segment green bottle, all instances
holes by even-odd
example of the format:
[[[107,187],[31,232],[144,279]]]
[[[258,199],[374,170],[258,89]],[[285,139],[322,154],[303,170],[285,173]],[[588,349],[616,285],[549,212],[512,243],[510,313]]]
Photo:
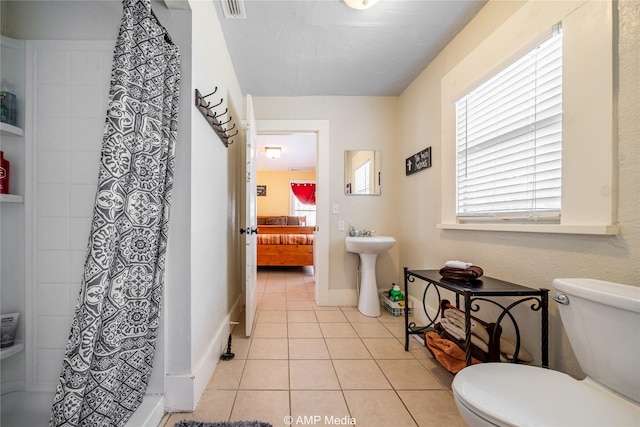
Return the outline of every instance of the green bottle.
[[[399,286],[395,284],[393,284],[392,288],[389,293],[389,296],[392,301],[396,302],[401,301],[403,300],[403,296],[402,291],[401,291]]]

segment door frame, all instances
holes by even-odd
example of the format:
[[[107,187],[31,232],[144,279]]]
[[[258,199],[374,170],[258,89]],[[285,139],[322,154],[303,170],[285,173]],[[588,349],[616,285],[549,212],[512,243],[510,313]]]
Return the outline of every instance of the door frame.
[[[316,236],[314,242],[314,257],[315,263],[314,267],[315,281],[315,301],[318,306],[335,305],[330,296],[329,287],[329,224],[330,164],[329,160],[330,156],[329,120],[256,120],[257,134],[268,133],[286,134],[305,133],[316,133],[316,204],[317,208],[316,215]]]

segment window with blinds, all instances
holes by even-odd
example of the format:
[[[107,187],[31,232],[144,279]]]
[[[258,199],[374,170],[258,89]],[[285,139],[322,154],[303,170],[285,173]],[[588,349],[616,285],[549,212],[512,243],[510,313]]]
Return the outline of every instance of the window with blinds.
[[[370,162],[368,159],[366,162],[355,170],[354,187],[354,194],[369,194],[370,192],[371,173],[370,172]]]
[[[460,222],[511,219],[525,221],[559,221],[561,204],[562,130],[562,36],[559,26],[552,36],[456,102],[456,135],[457,217]]]

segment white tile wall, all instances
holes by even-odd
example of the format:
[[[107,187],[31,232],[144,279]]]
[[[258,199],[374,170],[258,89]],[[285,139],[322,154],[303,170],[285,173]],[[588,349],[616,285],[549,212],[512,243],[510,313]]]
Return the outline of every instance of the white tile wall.
[[[35,332],[33,353],[35,366],[31,367],[36,385],[53,389],[58,378],[81,282],[95,196],[108,95],[111,64],[112,46],[106,45],[93,49],[77,48],[71,45],[35,47],[34,77],[35,119],[34,131],[35,153],[34,165],[35,183],[35,199],[34,240],[35,244],[34,325]]]

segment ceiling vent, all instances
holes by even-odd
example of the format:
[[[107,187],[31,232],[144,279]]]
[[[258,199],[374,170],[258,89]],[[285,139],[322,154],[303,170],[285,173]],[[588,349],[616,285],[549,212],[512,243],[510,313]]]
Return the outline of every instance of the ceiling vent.
[[[225,18],[230,19],[246,19],[244,4],[243,0],[221,0],[222,7]]]

